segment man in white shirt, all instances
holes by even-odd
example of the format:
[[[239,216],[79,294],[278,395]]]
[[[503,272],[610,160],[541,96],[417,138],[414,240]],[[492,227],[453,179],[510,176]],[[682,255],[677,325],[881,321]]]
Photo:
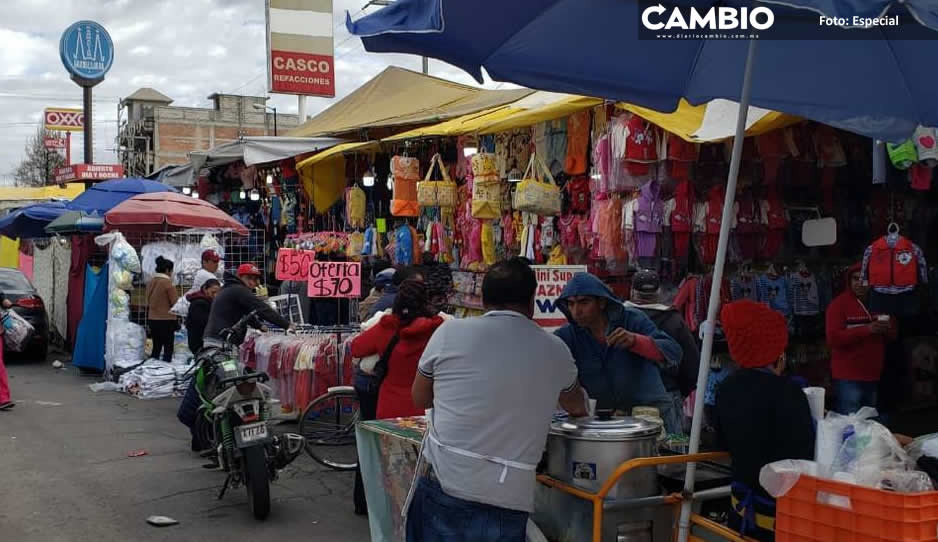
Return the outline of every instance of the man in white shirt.
[[[533,322],[536,275],[527,263],[518,258],[495,264],[483,281],[483,301],[488,312],[481,317],[447,321],[434,333],[421,358],[412,391],[415,405],[428,409],[429,429],[423,452],[430,469],[419,479],[408,513],[407,542],[468,541],[524,542],[528,514],[533,511],[536,465],[542,456],[552,415],[558,403],[573,416],[586,415],[586,396],[578,382],[576,365],[566,345]]]

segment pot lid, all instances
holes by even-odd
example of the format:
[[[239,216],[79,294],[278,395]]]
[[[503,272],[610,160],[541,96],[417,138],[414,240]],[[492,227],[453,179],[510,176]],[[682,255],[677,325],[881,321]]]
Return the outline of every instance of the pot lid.
[[[551,433],[586,439],[609,440],[628,440],[656,436],[661,433],[661,424],[643,419],[631,417],[611,417],[597,416],[593,417],[574,418],[564,421],[554,422],[551,427]]]

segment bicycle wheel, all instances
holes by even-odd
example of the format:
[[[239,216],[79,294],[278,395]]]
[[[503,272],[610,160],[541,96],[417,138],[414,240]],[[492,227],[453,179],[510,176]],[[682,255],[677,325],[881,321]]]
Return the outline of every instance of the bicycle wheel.
[[[360,416],[357,394],[353,391],[343,391],[330,392],[319,397],[310,403],[303,412],[298,428],[299,432],[306,440],[306,451],[313,459],[323,465],[339,471],[354,470],[358,465],[358,461],[355,437],[355,426]]]

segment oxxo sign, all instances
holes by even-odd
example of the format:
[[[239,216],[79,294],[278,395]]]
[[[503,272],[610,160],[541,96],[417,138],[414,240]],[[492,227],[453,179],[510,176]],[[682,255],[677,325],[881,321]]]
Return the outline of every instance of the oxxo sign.
[[[44,124],[46,129],[52,131],[81,131],[84,126],[84,115],[82,109],[50,108],[46,108],[44,112]]]
[[[768,30],[774,23],[774,13],[768,7],[760,6],[753,9],[746,7],[730,7],[726,6],[712,7],[702,13],[694,7],[687,7],[675,6],[669,9],[662,4],[646,7],[642,12],[641,19],[644,28],[655,31],[670,30],[707,30],[711,31],[722,30]]]

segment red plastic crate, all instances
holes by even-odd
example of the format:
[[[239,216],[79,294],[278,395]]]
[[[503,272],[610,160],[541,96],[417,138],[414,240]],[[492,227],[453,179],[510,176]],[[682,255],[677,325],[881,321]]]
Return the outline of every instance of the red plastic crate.
[[[938,492],[907,494],[896,493],[803,475],[789,493],[777,500],[776,517],[776,542],[922,542],[938,540]],[[828,495],[846,504],[849,498],[849,508],[819,502],[819,495],[823,501]]]

